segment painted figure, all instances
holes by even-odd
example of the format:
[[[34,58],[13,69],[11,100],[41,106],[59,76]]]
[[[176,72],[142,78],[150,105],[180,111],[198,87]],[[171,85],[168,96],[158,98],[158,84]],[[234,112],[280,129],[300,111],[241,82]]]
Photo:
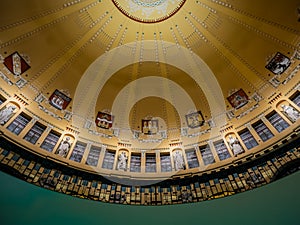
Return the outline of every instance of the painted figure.
[[[1,111],[0,114],[0,124],[2,125],[6,123],[11,117],[12,116],[14,111],[16,108],[16,106],[11,105]]]
[[[127,162],[128,158],[125,152],[121,152],[118,157],[118,161],[117,168],[118,170],[122,170],[125,171],[127,166]]]
[[[175,170],[179,170],[184,169],[184,162],[182,154],[181,155],[180,151],[176,151],[175,153],[174,151],[173,159],[174,157],[174,162]]]
[[[66,139],[61,142],[57,152],[57,154],[63,157],[66,157],[71,146],[70,139],[70,137],[66,137]]]
[[[229,135],[229,142],[228,142],[233,152],[234,156],[237,156],[239,154],[244,152],[244,151],[239,142],[237,138],[236,138],[231,135]]]
[[[296,122],[300,116],[300,113],[292,107],[291,106],[282,104],[281,106],[284,112],[287,116],[292,122]]]

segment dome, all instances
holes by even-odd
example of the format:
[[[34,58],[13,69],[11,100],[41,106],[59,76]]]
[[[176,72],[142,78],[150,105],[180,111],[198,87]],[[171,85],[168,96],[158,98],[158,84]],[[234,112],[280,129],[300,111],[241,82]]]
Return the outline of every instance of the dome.
[[[0,139],[0,160],[1,170],[41,187],[87,199],[120,204],[159,205],[198,202],[227,196],[246,191],[270,183],[299,169],[299,135],[300,101],[299,65],[300,55],[299,2],[292,0],[287,3],[270,1],[219,1],[215,0],[185,1],[146,0],[102,1],[79,0],[71,1],[52,0],[44,2],[29,0],[22,3],[1,2],[2,18],[0,25]]]

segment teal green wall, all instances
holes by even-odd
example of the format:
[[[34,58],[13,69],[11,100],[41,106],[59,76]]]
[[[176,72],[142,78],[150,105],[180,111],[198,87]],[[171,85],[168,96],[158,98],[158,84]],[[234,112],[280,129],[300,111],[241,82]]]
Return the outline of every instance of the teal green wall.
[[[254,190],[221,199],[192,204],[176,205],[164,207],[148,207],[126,206],[96,202],[76,198],[37,187],[0,172],[1,189],[0,194],[0,202],[1,206],[0,217],[0,225],[58,225],[62,224],[67,225],[76,224],[91,225],[128,225],[156,225],[165,224],[179,225],[195,224],[200,225],[204,224],[257,225],[299,225],[300,221],[299,217],[300,213],[300,171],[276,182]]]

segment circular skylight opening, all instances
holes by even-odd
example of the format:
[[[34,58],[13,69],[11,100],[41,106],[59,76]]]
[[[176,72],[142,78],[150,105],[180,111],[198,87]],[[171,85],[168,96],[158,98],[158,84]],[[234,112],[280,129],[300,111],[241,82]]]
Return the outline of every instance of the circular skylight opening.
[[[118,9],[125,15],[133,20],[140,22],[147,23],[155,23],[160,22],[167,19],[175,14],[182,7],[186,0],[113,0],[113,2]]]

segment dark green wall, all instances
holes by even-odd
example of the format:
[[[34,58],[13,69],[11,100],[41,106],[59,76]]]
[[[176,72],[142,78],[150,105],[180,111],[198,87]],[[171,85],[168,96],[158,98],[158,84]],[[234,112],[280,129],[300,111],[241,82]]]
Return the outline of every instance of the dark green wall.
[[[203,224],[258,225],[300,225],[300,171],[276,182],[257,189],[225,198],[201,203],[156,207],[127,206],[108,204],[80,199],[43,189],[27,183],[0,172],[1,187],[0,196],[1,211],[0,216],[0,225],[57,225],[61,224],[68,225],[73,224],[96,225],[112,225],[116,224],[121,225],[150,225],[154,224],[158,225],[163,224],[181,225],[192,224]]]

